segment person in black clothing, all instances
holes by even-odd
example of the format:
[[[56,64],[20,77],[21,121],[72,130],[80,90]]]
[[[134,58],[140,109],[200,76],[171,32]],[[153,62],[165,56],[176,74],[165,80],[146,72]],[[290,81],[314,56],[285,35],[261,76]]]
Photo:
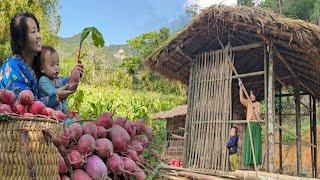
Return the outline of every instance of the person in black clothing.
[[[227,146],[229,153],[229,161],[231,170],[234,171],[238,169],[238,158],[237,154],[238,142],[237,127],[233,126],[230,132],[230,136],[229,141],[228,140]]]

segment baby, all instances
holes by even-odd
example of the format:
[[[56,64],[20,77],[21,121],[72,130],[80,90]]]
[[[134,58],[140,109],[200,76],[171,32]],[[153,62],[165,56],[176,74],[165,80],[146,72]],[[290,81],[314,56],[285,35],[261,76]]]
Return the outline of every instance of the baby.
[[[238,158],[237,154],[238,142],[238,138],[237,131],[238,131],[237,127],[233,126],[230,133],[230,137],[228,143],[227,142],[227,147],[229,151],[229,158],[230,168],[233,172],[234,171],[238,169]]]
[[[67,113],[68,111],[67,102],[66,100],[68,96],[76,91],[77,85],[78,84],[68,85],[69,77],[60,77],[59,74],[60,69],[59,62],[59,57],[57,51],[53,47],[47,46],[43,46],[42,49],[40,59],[40,66],[41,76],[38,84],[39,88],[39,95],[42,102],[48,107]],[[80,62],[74,68],[79,70],[81,75],[83,71],[83,66]],[[55,96],[54,101],[43,97],[50,97]]]

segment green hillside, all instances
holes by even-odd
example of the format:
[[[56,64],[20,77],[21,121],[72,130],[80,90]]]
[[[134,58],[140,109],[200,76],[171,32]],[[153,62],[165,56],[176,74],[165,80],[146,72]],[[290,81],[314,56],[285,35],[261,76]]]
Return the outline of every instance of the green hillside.
[[[97,48],[93,46],[91,42],[91,38],[87,38],[89,39],[85,41],[83,53],[85,53],[87,57],[87,58],[91,59],[94,58],[94,61],[99,61],[99,64],[103,65],[105,69],[106,68],[109,69],[113,69],[117,67],[122,61],[124,57],[132,55],[132,51],[128,45],[110,45],[106,47],[101,48]],[[56,48],[59,54],[61,60],[72,59],[76,58],[77,51],[79,47],[80,37],[80,33],[68,38],[58,38],[58,42],[55,48]]]

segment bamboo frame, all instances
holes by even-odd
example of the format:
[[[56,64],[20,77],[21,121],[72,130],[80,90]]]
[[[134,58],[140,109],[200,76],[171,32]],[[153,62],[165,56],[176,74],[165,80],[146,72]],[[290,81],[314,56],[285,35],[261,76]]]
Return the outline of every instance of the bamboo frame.
[[[267,112],[268,116],[268,121],[267,126],[268,132],[267,136],[268,142],[268,171],[270,172],[274,172],[274,146],[275,148],[274,139],[274,132],[275,112],[275,101],[274,97],[275,93],[274,86],[274,59],[273,54],[274,50],[273,41],[271,40],[268,46],[268,64],[267,68],[268,74],[268,83],[267,90],[268,88],[267,94],[268,100],[267,104],[268,104]]]
[[[295,98],[296,98],[295,101],[296,119],[296,155],[297,159],[296,163],[297,169],[297,175],[300,175],[302,166],[301,159],[301,152],[302,154],[301,145],[301,109],[300,104],[301,100],[300,93],[299,85],[297,91],[296,89]]]
[[[228,132],[230,125],[228,121],[231,117],[231,98],[232,72],[228,60],[229,56],[233,57],[232,53],[226,50],[219,50],[217,51],[209,52],[198,54],[193,62],[192,71],[192,77],[190,78],[188,107],[189,106],[186,124],[186,132],[187,136],[185,145],[185,166],[193,170],[200,170],[204,172],[208,172],[227,171],[228,167],[228,154],[226,146],[228,139]],[[208,78],[222,79],[218,81],[207,81]]]

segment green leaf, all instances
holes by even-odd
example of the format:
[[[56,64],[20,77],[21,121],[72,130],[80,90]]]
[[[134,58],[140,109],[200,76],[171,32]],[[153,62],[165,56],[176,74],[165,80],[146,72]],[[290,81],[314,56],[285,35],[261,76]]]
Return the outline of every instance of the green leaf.
[[[94,27],[86,27],[88,28],[84,28],[82,32],[80,40],[80,44],[82,44],[85,39],[87,38],[90,33],[91,33],[92,38],[93,40],[93,44],[97,47],[103,47],[105,43],[104,39],[101,33]]]

